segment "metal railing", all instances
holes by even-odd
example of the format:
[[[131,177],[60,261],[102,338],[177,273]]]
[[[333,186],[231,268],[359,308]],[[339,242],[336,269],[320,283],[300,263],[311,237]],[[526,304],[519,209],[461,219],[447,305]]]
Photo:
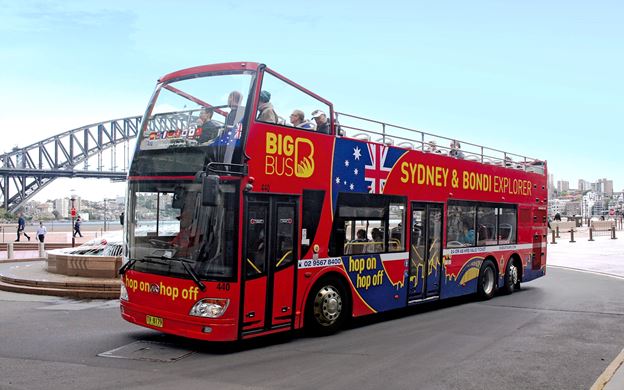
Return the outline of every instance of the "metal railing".
[[[342,113],[336,113],[342,136],[357,139],[372,141],[407,149],[452,156],[454,150],[460,151],[459,155],[466,160],[537,173],[544,174],[545,161],[459,140],[441,136],[431,133],[348,114]],[[461,148],[456,149],[452,148],[451,143],[460,142]]]

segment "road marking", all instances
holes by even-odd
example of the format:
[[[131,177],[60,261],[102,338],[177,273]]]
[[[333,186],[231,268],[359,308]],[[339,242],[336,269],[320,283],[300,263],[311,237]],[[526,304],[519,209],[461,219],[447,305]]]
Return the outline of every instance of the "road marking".
[[[610,277],[622,280],[624,280],[624,277],[619,275],[612,274],[596,271],[587,270],[578,268],[547,264],[547,268],[556,268],[580,272]]]
[[[624,348],[620,353],[611,363],[605,370],[598,378],[590,389],[591,390],[602,390],[614,376],[618,368],[620,368],[624,362]]]

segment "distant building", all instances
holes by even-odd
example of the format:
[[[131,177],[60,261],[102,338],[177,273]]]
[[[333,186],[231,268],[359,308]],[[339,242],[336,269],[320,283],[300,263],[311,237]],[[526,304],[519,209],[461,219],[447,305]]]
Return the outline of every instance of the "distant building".
[[[560,193],[569,191],[569,183],[570,182],[561,180],[557,182],[557,191]]]
[[[570,201],[559,199],[553,199],[549,201],[548,205],[549,209],[549,215],[553,216],[558,213],[561,214],[565,214],[566,204]]]
[[[58,212],[61,218],[65,218],[69,217],[70,209],[69,202],[69,198],[60,198],[53,201],[53,205],[54,209]]]
[[[598,182],[600,186],[601,192],[602,193],[606,195],[611,196],[613,195],[613,182],[612,180],[608,180],[605,178],[601,179],[599,179]]]
[[[578,190],[581,192],[587,191],[591,189],[590,182],[582,179],[579,179],[578,182]]]

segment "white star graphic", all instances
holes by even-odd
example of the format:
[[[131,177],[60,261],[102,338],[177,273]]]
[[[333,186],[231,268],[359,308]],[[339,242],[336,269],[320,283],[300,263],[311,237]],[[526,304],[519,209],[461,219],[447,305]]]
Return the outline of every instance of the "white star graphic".
[[[347,160],[345,160],[345,167],[348,167],[349,165],[349,161]]]
[[[354,175],[356,175],[357,176],[359,172],[360,171],[356,168],[355,170],[354,168]]]
[[[352,190],[353,192],[354,188],[354,184],[352,182],[349,187],[351,191]]]
[[[335,180],[336,184],[340,184],[340,178],[338,177],[337,176]]]
[[[354,150],[353,157],[354,155],[355,160],[359,160],[361,156],[361,149],[359,147],[355,147]]]
[[[343,184],[346,185],[347,185],[346,179],[344,182],[343,180]]]

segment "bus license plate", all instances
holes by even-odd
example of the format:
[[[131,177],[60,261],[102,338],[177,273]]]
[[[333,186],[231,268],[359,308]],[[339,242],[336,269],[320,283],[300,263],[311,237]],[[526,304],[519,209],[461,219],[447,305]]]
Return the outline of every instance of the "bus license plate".
[[[161,328],[163,327],[163,319],[159,317],[149,316],[151,315],[146,315],[146,324],[149,325]]]

